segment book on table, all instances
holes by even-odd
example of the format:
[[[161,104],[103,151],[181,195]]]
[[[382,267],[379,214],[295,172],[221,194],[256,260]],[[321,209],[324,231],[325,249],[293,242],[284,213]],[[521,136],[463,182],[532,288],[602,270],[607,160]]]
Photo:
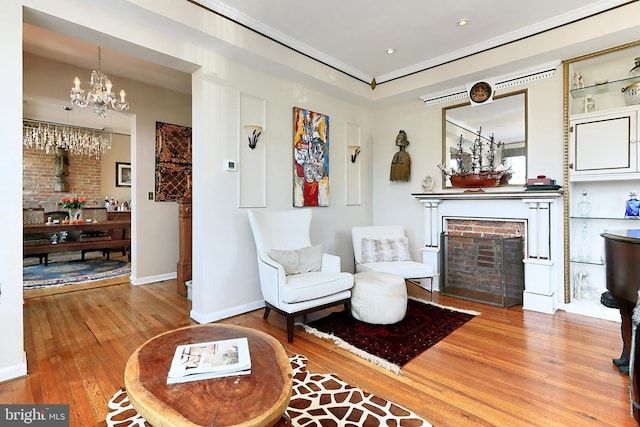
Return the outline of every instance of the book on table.
[[[173,384],[208,379],[251,374],[251,362],[247,337],[231,339],[181,345],[177,346],[168,375],[167,384]]]

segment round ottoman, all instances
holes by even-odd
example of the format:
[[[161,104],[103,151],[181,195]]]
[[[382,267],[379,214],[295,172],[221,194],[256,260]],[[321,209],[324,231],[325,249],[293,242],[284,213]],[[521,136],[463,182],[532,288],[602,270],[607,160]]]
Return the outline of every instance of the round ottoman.
[[[354,285],[351,291],[351,310],[353,318],[367,323],[378,324],[393,324],[403,319],[406,313],[407,303],[407,291],[404,278],[398,275],[380,272],[362,272],[354,275]]]

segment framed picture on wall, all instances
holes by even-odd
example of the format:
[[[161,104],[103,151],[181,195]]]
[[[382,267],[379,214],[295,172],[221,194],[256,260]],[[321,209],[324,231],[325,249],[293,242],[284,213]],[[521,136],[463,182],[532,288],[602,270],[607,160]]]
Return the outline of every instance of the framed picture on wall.
[[[131,163],[116,162],[116,187],[131,187]]]

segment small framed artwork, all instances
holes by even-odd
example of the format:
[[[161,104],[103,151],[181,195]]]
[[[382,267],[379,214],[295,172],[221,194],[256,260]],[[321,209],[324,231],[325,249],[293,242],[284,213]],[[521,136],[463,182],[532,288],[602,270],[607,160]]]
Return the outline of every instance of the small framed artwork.
[[[131,163],[116,162],[116,187],[131,187]]]

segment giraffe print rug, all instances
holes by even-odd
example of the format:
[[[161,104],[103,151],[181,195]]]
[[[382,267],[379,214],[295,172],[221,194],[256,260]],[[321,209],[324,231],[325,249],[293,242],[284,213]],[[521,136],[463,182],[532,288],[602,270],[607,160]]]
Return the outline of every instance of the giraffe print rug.
[[[293,374],[292,396],[286,412],[290,419],[292,426],[308,427],[323,426],[404,426],[408,427],[421,426],[431,427],[429,423],[412,412],[396,404],[366,392],[343,381],[334,374],[316,374],[306,371],[307,358],[301,354],[290,357]],[[109,411],[106,417],[106,426],[111,427],[146,427],[150,426],[143,417],[138,414],[130,403],[125,390],[121,389],[114,394],[108,403]]]

